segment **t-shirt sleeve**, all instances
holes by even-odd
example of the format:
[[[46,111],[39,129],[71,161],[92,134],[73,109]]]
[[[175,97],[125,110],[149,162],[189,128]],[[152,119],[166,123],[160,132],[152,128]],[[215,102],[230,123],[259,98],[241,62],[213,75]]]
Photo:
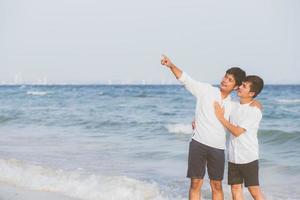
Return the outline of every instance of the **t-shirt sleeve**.
[[[210,84],[206,83],[202,83],[197,81],[193,79],[187,74],[184,72],[182,72],[182,75],[178,78],[179,82],[181,82],[190,93],[196,97],[197,97],[203,94],[209,90],[209,88],[213,88],[212,87]]]
[[[242,119],[238,125],[240,127],[246,129],[246,131],[248,131],[252,129],[258,129],[259,127],[260,122],[262,118],[262,114],[260,110],[257,108],[251,107],[249,110],[249,111],[246,118]]]

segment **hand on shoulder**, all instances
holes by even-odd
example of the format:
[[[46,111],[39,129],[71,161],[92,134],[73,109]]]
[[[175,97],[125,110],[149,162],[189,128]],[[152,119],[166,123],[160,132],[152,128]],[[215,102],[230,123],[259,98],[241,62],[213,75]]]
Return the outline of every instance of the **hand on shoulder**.
[[[263,106],[262,105],[258,100],[254,99],[250,105],[251,107],[255,107],[262,111],[263,110]]]

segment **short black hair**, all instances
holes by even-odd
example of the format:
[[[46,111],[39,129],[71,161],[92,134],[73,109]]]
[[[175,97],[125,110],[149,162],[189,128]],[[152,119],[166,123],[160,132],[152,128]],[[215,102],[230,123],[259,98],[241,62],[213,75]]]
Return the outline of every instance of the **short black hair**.
[[[237,86],[240,86],[244,80],[246,76],[246,75],[245,71],[238,67],[233,67],[229,69],[225,72],[228,74],[234,75],[233,76],[234,78]]]
[[[247,82],[251,83],[250,86],[250,92],[254,92],[256,94],[252,97],[254,98],[261,92],[264,86],[264,82],[263,79],[258,76],[254,75],[250,75],[245,78],[245,82]]]

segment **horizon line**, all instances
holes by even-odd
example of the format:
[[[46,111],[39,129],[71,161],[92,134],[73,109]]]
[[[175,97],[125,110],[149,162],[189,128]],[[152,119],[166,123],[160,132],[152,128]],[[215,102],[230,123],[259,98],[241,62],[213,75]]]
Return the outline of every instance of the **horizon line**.
[[[98,86],[96,85],[103,86],[129,86],[131,85],[136,86],[134,85],[143,86],[149,86],[153,85],[162,86],[167,85],[165,86],[174,85],[183,85],[179,83],[169,83],[171,84],[166,83],[162,84],[162,83],[125,83],[127,84],[121,83],[110,83],[112,84],[104,83],[62,83],[44,84],[31,83],[17,84],[1,84],[0,82],[0,86]],[[268,83],[264,85],[300,85],[300,83]],[[215,86],[218,85],[220,84],[211,84]]]

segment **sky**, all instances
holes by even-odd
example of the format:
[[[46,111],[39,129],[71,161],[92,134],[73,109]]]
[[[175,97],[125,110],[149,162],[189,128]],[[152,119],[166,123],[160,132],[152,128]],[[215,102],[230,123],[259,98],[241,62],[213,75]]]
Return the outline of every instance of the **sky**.
[[[35,83],[43,81],[55,84],[65,83],[70,84],[137,83],[177,83],[176,79],[167,68],[160,65],[160,54],[167,54],[177,66],[188,73],[195,79],[203,82],[218,83],[226,70],[231,67],[241,67],[249,74],[256,74],[262,77],[267,84],[300,84],[300,0],[253,0],[249,1],[231,0],[190,0],[186,1],[180,0],[112,0],[108,1],[96,0],[0,0],[0,84],[13,82],[17,80],[26,83]]]

